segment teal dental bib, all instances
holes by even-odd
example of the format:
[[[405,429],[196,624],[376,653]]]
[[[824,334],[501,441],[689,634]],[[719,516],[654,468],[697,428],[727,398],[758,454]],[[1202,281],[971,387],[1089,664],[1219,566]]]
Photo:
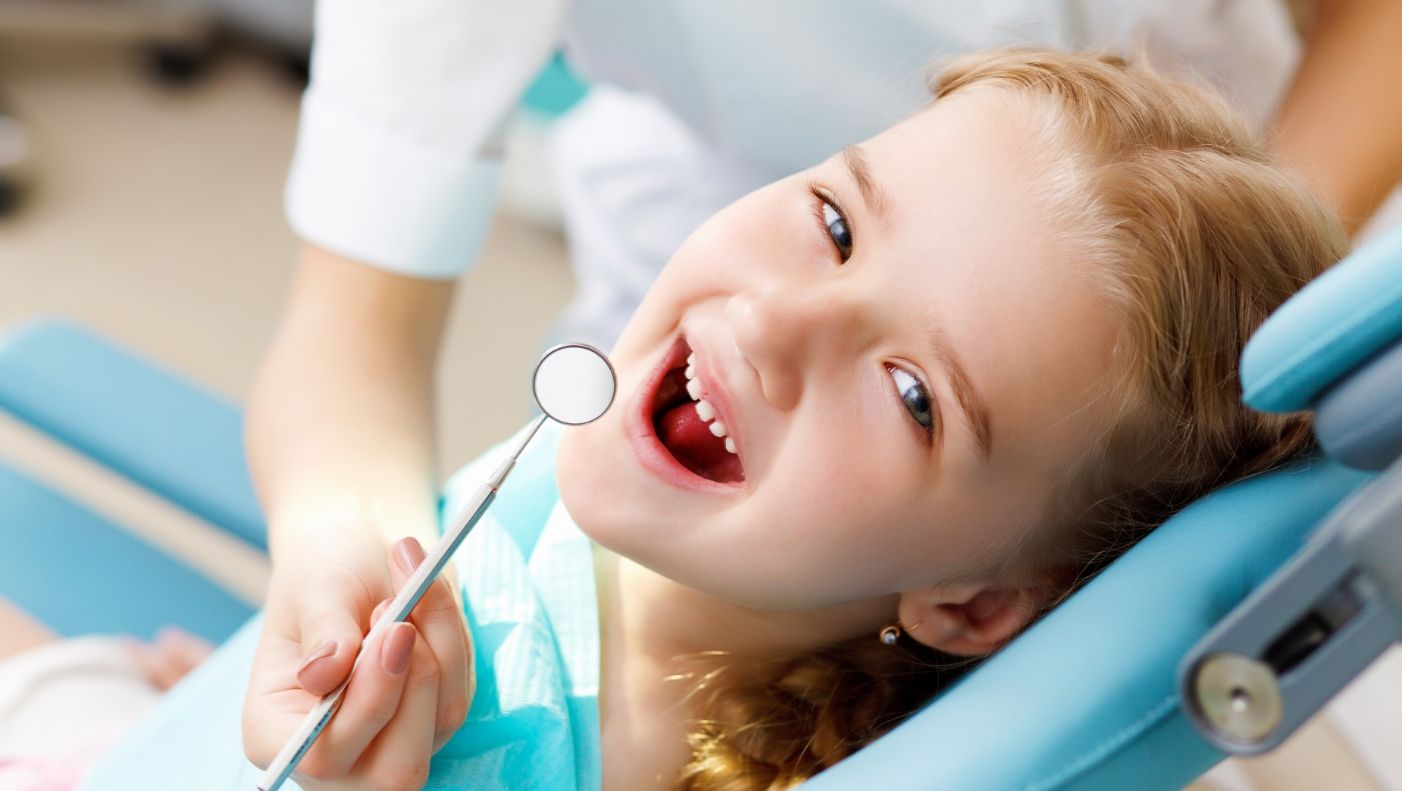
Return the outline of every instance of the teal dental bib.
[[[465,724],[433,759],[427,790],[467,789],[489,791],[600,791],[601,769],[598,715],[599,630],[591,545],[560,504],[554,478],[555,454],[562,428],[548,422],[521,458],[495,503],[460,547],[454,558],[475,648],[476,694]],[[252,619],[176,687],[97,766],[81,787],[95,791],[120,791],[148,787],[252,790],[262,773],[242,755],[241,707],[261,624],[261,615]],[[511,443],[503,443],[454,475],[446,486],[442,514],[452,519],[465,496],[491,473]]]

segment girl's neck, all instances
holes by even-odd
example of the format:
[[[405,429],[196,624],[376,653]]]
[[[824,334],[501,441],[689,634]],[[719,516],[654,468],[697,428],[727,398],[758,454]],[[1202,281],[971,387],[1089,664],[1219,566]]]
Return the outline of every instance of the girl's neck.
[[[760,610],[699,593],[596,545],[595,562],[601,633],[601,682],[600,701],[605,791],[622,788],[670,789],[691,754],[685,739],[703,713],[697,706],[710,696],[737,685],[755,682],[778,662],[869,631],[873,639],[886,613],[895,612],[894,597],[815,611],[783,612]],[[703,678],[706,687],[696,690]]]
[[[773,610],[757,608],[698,592],[595,544],[596,566],[600,575],[600,592],[607,586],[617,592],[620,604],[608,615],[622,627],[623,648],[633,655],[650,657],[659,664],[670,664],[677,658],[706,654],[727,656],[727,664],[746,666],[802,655],[869,632],[874,640],[879,629],[893,618],[899,598],[896,594],[810,610]]]

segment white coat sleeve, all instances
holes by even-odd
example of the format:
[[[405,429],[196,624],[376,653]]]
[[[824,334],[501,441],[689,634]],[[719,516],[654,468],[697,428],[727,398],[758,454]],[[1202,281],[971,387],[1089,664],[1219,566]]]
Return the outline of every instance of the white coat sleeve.
[[[297,144],[286,188],[286,210],[291,227],[303,240],[348,257],[404,274],[433,278],[456,277],[472,263],[488,228],[495,202],[501,155],[501,129],[523,92],[559,43],[566,0],[318,0],[310,86],[303,96]]]

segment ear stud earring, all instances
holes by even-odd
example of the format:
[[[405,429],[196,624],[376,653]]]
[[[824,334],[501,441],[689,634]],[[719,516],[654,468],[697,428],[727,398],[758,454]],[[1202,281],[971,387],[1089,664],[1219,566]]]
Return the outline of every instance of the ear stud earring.
[[[903,631],[899,621],[881,629],[878,636],[880,641],[884,644],[890,646],[896,645]],[[923,620],[911,626],[906,632],[912,632],[919,627]]]

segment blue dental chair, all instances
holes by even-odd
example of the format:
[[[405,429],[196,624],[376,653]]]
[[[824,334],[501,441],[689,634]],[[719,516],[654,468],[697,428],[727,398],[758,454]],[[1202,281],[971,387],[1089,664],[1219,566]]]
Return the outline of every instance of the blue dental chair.
[[[0,409],[186,511],[265,551],[265,526],[243,461],[240,412],[232,405],[77,326],[53,320],[35,320],[0,334]],[[121,632],[149,638],[163,625],[173,624],[218,643],[254,613],[246,603],[181,562],[26,474],[0,464],[0,539],[7,551],[0,553],[0,597],[16,603],[63,637],[95,632]]]
[[[818,791],[841,789],[1180,789],[1226,756],[1226,748],[1201,734],[1179,684],[1183,659],[1259,587],[1290,562],[1322,520],[1375,476],[1323,458],[1232,485],[1199,501],[1161,527],[1019,639],[892,733],[805,785]],[[38,320],[0,336],[0,408],[257,548],[265,547],[263,526],[243,461],[239,414],[234,407],[71,324]],[[147,636],[169,622],[218,641],[252,614],[248,607],[183,564],[29,477],[0,465],[0,529],[7,552],[0,554],[0,596],[16,602],[63,635],[120,630]],[[1253,340],[1242,375],[1249,403],[1264,408],[1309,408],[1402,346],[1402,233],[1396,233],[1356,252],[1291,301]]]

